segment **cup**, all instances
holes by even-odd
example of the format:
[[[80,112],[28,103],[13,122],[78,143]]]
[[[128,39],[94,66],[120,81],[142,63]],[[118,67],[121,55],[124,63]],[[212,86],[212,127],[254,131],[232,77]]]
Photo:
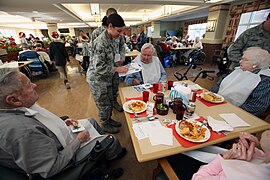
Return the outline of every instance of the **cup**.
[[[149,98],[149,91],[143,91],[143,100],[146,104],[148,102]]]
[[[183,103],[183,99],[181,98],[174,98],[174,100],[173,101],[169,103],[170,108],[173,110],[173,113],[177,114],[177,111],[180,110],[185,110],[186,108],[185,104]]]
[[[154,97],[153,95],[153,99],[155,102],[155,108],[157,104],[163,104],[164,98],[164,94],[162,93],[157,93]]]
[[[172,90],[171,89],[173,86],[174,81],[168,81],[168,90]]]
[[[157,83],[155,84],[153,84],[153,93],[157,93],[159,89],[159,84]]]

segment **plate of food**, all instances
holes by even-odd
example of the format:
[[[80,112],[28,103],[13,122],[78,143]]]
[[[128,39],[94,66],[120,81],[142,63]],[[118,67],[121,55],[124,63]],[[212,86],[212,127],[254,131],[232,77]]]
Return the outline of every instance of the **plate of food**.
[[[207,92],[202,93],[201,98],[205,100],[206,101],[213,103],[220,103],[224,102],[224,98],[222,96],[212,92],[209,91]]]
[[[176,132],[183,138],[189,141],[194,142],[203,142],[207,141],[210,138],[211,134],[209,129],[204,125],[200,122],[196,121],[192,121],[182,120],[178,122],[175,127]]]
[[[147,108],[147,104],[143,101],[139,100],[132,100],[128,101],[123,104],[123,108],[126,112],[131,113],[140,113],[144,112]]]

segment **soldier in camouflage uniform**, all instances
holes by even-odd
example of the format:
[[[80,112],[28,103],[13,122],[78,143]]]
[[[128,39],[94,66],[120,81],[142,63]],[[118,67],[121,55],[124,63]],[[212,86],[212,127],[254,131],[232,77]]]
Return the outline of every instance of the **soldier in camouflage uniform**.
[[[113,104],[113,81],[115,72],[122,73],[126,73],[129,69],[123,66],[118,67],[114,62],[115,54],[115,46],[114,39],[118,38],[123,29],[123,26],[125,26],[124,22],[121,16],[117,14],[113,14],[108,17],[107,22],[107,28],[94,40],[92,48],[92,56],[89,67],[87,73],[87,82],[88,82],[96,104],[99,110],[99,116],[101,120],[104,131],[111,133],[116,133],[120,131],[116,128],[122,125],[118,122],[111,119]]]
[[[229,47],[228,52],[228,57],[230,61],[232,61],[230,68],[230,70],[234,70],[234,67],[239,66],[239,63],[243,55],[243,53],[247,48],[252,47],[262,47],[260,48],[267,50],[270,54],[270,14],[269,12],[267,19],[263,23],[259,25],[249,29],[242,33],[233,44]]]
[[[91,35],[91,39],[90,43],[93,47],[93,43],[96,38],[105,30],[106,30],[106,22],[104,22],[110,14],[117,14],[117,11],[113,8],[109,8],[106,12],[106,18],[102,20],[102,25],[94,30]],[[112,87],[113,85],[113,106],[117,111],[122,112],[123,112],[123,110],[122,106],[119,105],[117,101],[118,93],[118,89],[120,81],[120,78],[118,73],[116,72],[114,75],[113,82]],[[119,38],[115,39],[114,40],[115,50],[115,54],[120,54],[121,60],[118,64],[116,65],[121,66],[123,61],[125,60],[125,44],[123,36],[119,36]],[[91,61],[91,58],[90,59]]]

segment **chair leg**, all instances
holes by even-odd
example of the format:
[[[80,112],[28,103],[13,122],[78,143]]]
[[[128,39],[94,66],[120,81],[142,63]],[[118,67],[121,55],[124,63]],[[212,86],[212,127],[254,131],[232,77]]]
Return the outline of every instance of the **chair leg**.
[[[158,175],[161,171],[161,167],[159,163],[158,163],[157,167],[153,170],[152,180],[156,180],[156,179]]]

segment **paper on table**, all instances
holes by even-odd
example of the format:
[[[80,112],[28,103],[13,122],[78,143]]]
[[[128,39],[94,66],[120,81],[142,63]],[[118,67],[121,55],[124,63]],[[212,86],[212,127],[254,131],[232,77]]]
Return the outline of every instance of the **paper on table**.
[[[189,84],[188,86],[190,89],[195,91],[203,89],[202,87],[197,84]]]
[[[236,127],[251,126],[235,114],[233,113],[227,113],[225,114],[219,114],[220,118],[221,117],[234,128]]]
[[[162,126],[160,122],[158,121],[153,121],[149,122],[144,122],[133,124],[133,126],[132,127],[135,134],[135,135],[138,139],[139,140],[146,138],[150,137],[149,136],[149,129],[152,127],[158,127]]]
[[[233,127],[228,124],[224,121],[220,120],[217,120],[211,117],[212,116],[207,116],[208,123],[209,125],[212,129],[212,130],[217,132],[222,131],[232,131],[234,130]]]
[[[159,127],[154,127],[149,129],[149,138],[150,142],[153,146],[156,145],[165,145],[172,146],[173,144],[173,135],[172,130],[171,128],[167,128],[163,126],[157,126]]]
[[[128,72],[126,73],[119,73],[119,75],[120,77],[125,76],[129,74],[134,74],[132,73],[138,72],[142,70],[142,67],[137,63],[131,63],[125,66],[128,68]]]

